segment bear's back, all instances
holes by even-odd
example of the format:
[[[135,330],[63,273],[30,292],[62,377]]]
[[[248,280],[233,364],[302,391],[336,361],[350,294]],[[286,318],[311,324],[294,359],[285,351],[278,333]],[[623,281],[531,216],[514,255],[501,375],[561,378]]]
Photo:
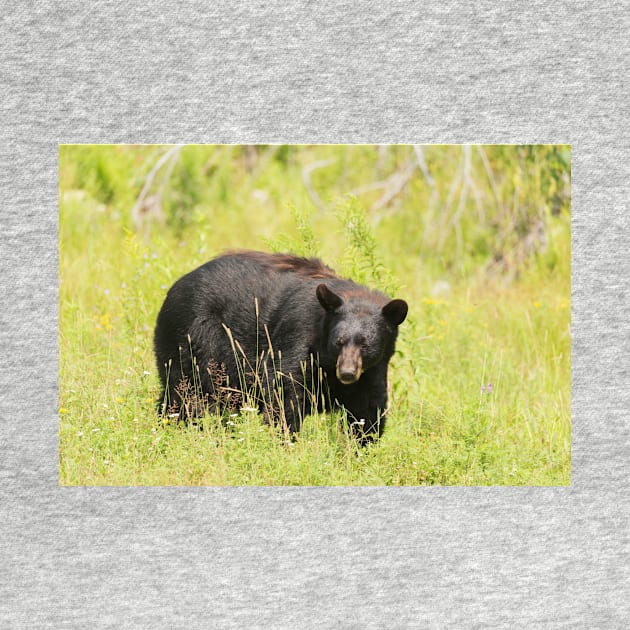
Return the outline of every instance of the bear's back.
[[[323,311],[317,302],[316,287],[321,282],[348,284],[338,277],[334,271],[317,258],[304,258],[288,254],[271,254],[254,251],[234,251],[225,254],[206,263],[177,280],[168,293],[158,319],[158,334],[185,340],[187,332],[198,322],[221,329],[224,324],[243,339],[265,326],[274,337],[289,336],[284,342],[294,341],[299,329],[313,333],[317,323],[323,317]]]
[[[236,251],[223,254],[184,276],[174,285],[173,290],[186,300],[194,313],[211,311],[217,313],[245,308],[257,301],[259,310],[274,310],[283,306],[287,309],[307,303],[315,304],[315,288],[318,283],[327,280],[339,280],[334,271],[315,258],[306,258],[285,254],[271,254],[254,251]]]

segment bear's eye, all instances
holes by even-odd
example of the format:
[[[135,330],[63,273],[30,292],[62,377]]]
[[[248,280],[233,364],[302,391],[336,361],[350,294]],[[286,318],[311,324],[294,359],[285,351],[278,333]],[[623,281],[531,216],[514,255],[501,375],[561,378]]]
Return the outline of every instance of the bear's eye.
[[[364,335],[358,335],[355,340],[356,344],[364,348],[367,346],[367,341]]]
[[[338,337],[336,340],[335,344],[338,346],[342,346],[345,342],[345,341],[343,337]]]

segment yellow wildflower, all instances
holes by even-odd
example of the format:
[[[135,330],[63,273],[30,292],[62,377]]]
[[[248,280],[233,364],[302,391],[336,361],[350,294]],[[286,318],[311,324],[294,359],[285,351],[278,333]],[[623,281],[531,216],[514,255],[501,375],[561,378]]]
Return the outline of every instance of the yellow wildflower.
[[[99,329],[104,329],[109,332],[113,327],[111,323],[111,315],[107,313],[102,315],[96,325],[96,329],[101,330]]]

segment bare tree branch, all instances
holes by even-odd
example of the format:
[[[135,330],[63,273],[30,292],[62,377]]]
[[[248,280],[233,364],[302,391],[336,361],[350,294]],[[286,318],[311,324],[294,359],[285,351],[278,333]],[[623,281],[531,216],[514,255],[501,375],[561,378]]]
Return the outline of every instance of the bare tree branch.
[[[480,221],[485,220],[485,214],[478,189],[471,174],[472,164],[472,145],[465,145],[462,147],[463,159],[463,164],[461,176],[461,187],[459,200],[457,208],[452,217],[450,223],[454,228],[457,240],[457,249],[459,256],[463,255],[463,238],[461,226],[461,217],[465,210],[469,189],[473,192],[474,197],[477,208]]]
[[[462,184],[458,206],[451,219],[451,223],[455,229],[457,241],[457,250],[459,255],[462,256],[463,243],[463,239],[460,220],[464,211],[471,180],[470,174],[471,162],[471,148],[469,144],[462,147],[463,155],[463,159]]]
[[[463,158],[459,166],[456,174],[453,178],[444,207],[444,211],[439,219],[440,225],[440,232],[437,245],[438,251],[441,251],[448,237],[449,229],[449,222],[448,218],[458,189],[463,180],[465,164]],[[426,242],[428,232],[432,223],[428,222],[425,225],[425,230],[423,240]]]
[[[356,196],[359,195],[376,190],[382,189],[388,186],[388,180],[381,180],[354,189],[348,192],[347,194]]]
[[[305,166],[302,171],[302,180],[313,203],[322,212],[326,210],[327,206],[315,190],[311,182],[310,177],[311,173],[319,168],[323,168],[335,162],[332,158],[325,160],[320,160]]]
[[[164,153],[152,168],[147,177],[144,185],[131,213],[131,217],[137,229],[140,230],[147,215],[151,212],[159,216],[161,215],[161,198],[165,184],[170,176],[173,167],[179,155],[182,145],[174,145]],[[160,187],[159,192],[152,196],[148,196],[156,176],[159,171],[168,160],[172,160]]]
[[[371,211],[375,211],[380,209],[385,206],[401,192],[413,174],[418,165],[413,161],[408,163],[403,169],[394,173],[383,182],[386,184],[384,193],[371,207]]]
[[[381,144],[377,146],[377,153],[378,155],[375,167],[377,173],[379,174],[381,173],[386,162],[387,156],[391,148],[391,145],[385,145]]]
[[[480,156],[493,192],[499,216],[503,215],[503,206],[498,188],[489,161],[483,148],[480,144],[475,146]]]
[[[418,165],[422,172],[430,187],[434,190],[436,185],[435,186],[435,181],[428,168],[425,158],[423,149],[421,145],[413,145],[414,150],[416,155]]]

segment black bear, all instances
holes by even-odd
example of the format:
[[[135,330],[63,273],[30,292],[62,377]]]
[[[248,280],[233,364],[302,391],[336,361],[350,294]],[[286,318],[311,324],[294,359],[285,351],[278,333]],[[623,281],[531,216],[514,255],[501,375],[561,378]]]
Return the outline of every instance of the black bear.
[[[363,442],[383,434],[387,404],[387,368],[395,348],[399,325],[406,319],[408,304],[340,277],[318,259],[250,251],[227,252],[180,278],[169,291],[157,319],[154,341],[157,364],[163,387],[161,411],[188,417],[202,414],[206,408],[239,407],[248,396],[271,422],[280,421],[292,433],[299,431],[302,419],[316,408],[323,411],[341,405],[346,409],[353,431]]]

